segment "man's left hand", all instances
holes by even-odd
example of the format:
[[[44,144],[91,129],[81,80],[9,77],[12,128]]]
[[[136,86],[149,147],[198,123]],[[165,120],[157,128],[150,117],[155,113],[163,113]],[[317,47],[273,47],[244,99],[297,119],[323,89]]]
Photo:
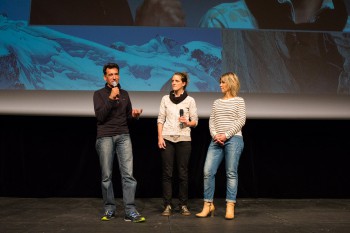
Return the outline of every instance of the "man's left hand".
[[[135,118],[139,118],[142,113],[143,109],[133,109],[132,112],[132,117]]]

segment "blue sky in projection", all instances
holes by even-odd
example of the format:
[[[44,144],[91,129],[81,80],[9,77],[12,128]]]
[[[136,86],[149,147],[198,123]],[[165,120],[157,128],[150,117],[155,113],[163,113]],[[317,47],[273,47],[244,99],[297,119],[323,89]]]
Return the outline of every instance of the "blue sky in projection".
[[[217,80],[221,73],[221,34],[219,30],[180,28],[182,29],[152,28],[119,27],[109,26],[102,27],[84,26],[28,26],[30,3],[26,0],[2,0],[0,7],[1,12],[0,25],[0,55],[5,63],[0,72],[0,89],[55,90],[95,90],[105,84],[102,75],[102,66],[108,62],[117,62],[121,68],[121,85],[126,89],[132,91],[154,91],[165,90],[172,72],[185,71],[189,73],[190,77],[189,91],[219,91]]]

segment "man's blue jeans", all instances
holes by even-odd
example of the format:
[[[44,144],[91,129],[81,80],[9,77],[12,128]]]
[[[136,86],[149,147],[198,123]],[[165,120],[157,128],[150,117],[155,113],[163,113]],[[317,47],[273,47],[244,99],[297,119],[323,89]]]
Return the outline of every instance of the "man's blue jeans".
[[[215,176],[217,172],[219,165],[225,157],[225,166],[227,182],[226,187],[226,202],[236,202],[237,191],[238,185],[238,166],[240,157],[244,146],[243,137],[241,136],[234,136],[227,140],[223,146],[221,146],[213,141],[212,140],[209,146],[205,163],[204,168],[204,201],[210,202],[214,201],[213,200],[215,189]]]
[[[123,197],[123,201],[125,210],[125,214],[129,214],[130,212],[135,211],[135,194],[137,182],[133,176],[133,162],[132,145],[129,133],[110,137],[101,137],[96,140],[96,148],[99,158],[101,170],[101,183],[102,193],[105,211],[109,210],[114,211],[116,210],[115,199],[114,195],[112,179],[113,167],[114,155],[117,155],[122,181]]]

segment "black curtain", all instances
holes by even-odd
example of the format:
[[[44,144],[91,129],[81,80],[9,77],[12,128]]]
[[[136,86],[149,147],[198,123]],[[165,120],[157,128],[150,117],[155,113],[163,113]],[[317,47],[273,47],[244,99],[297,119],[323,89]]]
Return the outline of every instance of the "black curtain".
[[[348,163],[350,153],[349,144],[350,120],[282,120],[248,119],[243,129],[245,147],[240,161],[238,198],[350,198]],[[94,117],[23,116],[0,115],[0,196],[29,197],[101,197],[99,163],[95,149],[96,121]],[[138,182],[136,197],[138,198],[161,197],[161,162],[157,147],[157,137],[156,118],[141,118],[130,126],[134,152],[134,174]],[[208,119],[200,119],[198,127],[192,130],[193,149],[190,161],[189,190],[190,198],[203,198],[203,168],[210,139],[208,127]],[[216,198],[225,198],[225,183],[224,164],[222,163],[216,177]],[[113,179],[117,197],[121,197],[120,176],[116,161]],[[174,191],[176,196],[177,189],[175,185]]]

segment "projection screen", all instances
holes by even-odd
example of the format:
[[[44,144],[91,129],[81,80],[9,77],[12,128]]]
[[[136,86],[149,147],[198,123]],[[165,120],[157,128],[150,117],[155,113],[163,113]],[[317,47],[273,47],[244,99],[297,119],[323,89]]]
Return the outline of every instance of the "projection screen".
[[[319,13],[309,23],[299,23],[296,16],[291,17],[291,10],[297,6],[291,1],[266,0],[216,1],[205,0],[177,1],[158,0],[173,7],[170,13],[174,15],[173,19],[161,18],[163,9],[150,5],[152,1],[131,0],[119,1],[115,9],[115,0],[84,0],[84,4],[79,0],[73,2],[64,0],[2,0],[0,4],[0,114],[31,115],[94,116],[92,97],[94,91],[104,86],[102,68],[105,63],[116,62],[120,65],[121,86],[130,93],[133,107],[142,108],[144,117],[157,117],[161,98],[171,90],[170,79],[174,72],[183,71],[189,73],[190,81],[187,90],[197,101],[199,117],[208,117],[214,100],[221,97],[218,80],[221,74],[232,70],[239,76],[241,84],[240,94],[246,101],[248,118],[309,118],[350,119],[350,22],[347,9],[349,2],[344,0],[322,1],[317,7]]]

